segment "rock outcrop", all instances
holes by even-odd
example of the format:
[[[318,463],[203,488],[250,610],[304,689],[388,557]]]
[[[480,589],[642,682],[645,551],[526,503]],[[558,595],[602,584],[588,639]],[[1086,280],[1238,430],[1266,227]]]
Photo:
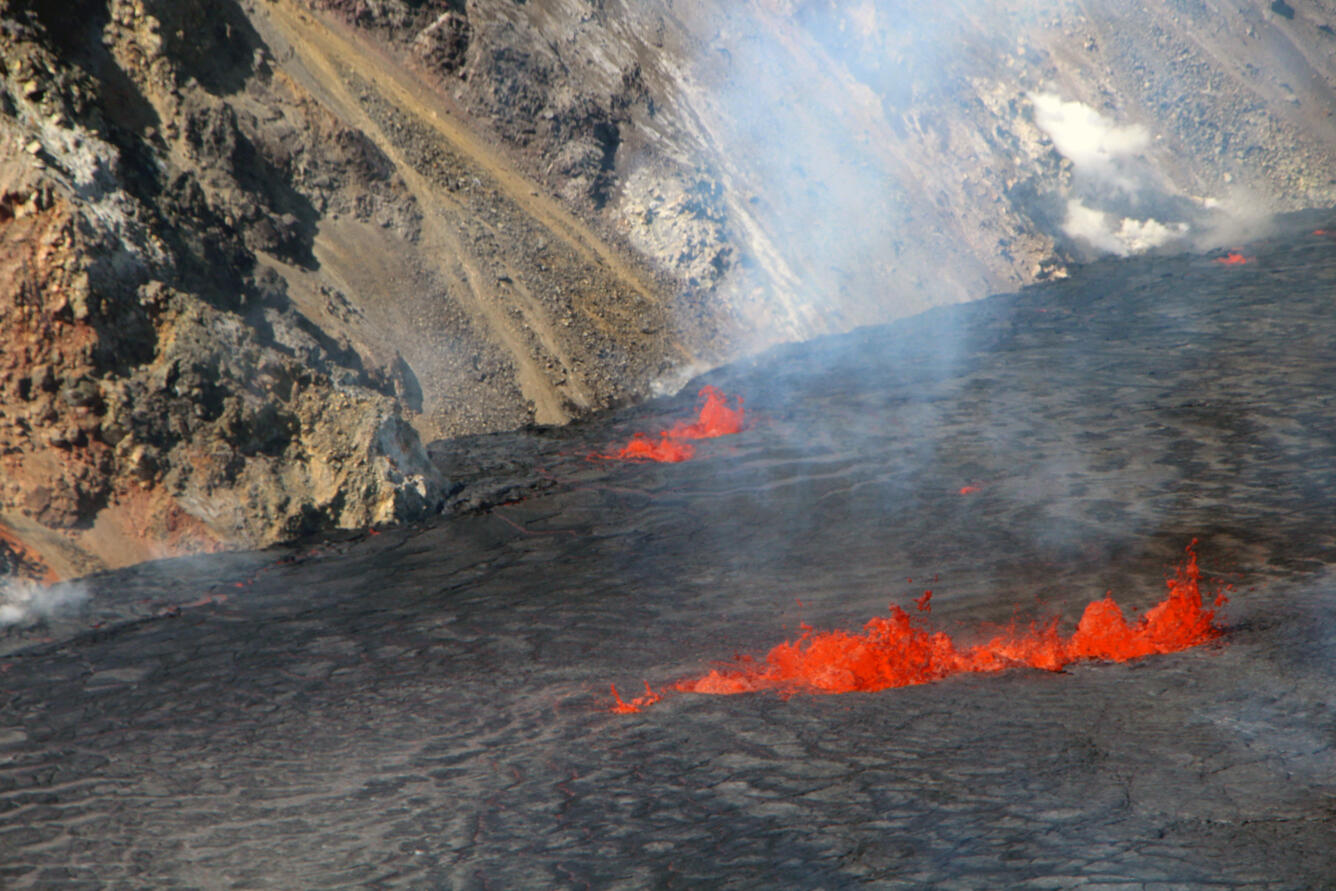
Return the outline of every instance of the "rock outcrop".
[[[412,210],[396,201],[390,168],[358,134],[313,112],[307,126],[324,127],[301,167],[283,171],[271,149],[250,138],[236,104],[221,100],[228,78],[268,79],[252,48],[235,43],[244,18],[214,20],[189,4],[85,4],[74,12],[45,5],[11,12],[4,34],[5,137],[0,146],[0,463],[0,519],[17,552],[61,575],[182,551],[266,543],[327,526],[359,526],[424,516],[439,503],[442,484],[400,407],[394,366],[374,366],[303,313],[276,268],[310,265],[313,200],[335,177],[363,183],[383,196],[364,211],[407,230],[415,224]],[[172,48],[188,28],[193,42]]]

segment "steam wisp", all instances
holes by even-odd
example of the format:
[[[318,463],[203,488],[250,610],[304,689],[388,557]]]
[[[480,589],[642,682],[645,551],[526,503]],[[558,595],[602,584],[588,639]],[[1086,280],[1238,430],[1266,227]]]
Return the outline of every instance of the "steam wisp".
[[[16,625],[30,625],[78,609],[91,595],[85,585],[72,582],[62,582],[47,584],[20,579],[0,579],[0,628]]]
[[[1163,222],[1150,213],[1183,213],[1187,204],[1157,172],[1144,155],[1151,146],[1151,135],[1145,127],[1137,124],[1120,126],[1082,102],[1065,100],[1051,93],[1031,94],[1035,123],[1051,140],[1055,149],[1072,163],[1072,189],[1076,193],[1068,197],[1063,232],[1103,253],[1127,256],[1160,247],[1188,235],[1190,225],[1182,220]]]

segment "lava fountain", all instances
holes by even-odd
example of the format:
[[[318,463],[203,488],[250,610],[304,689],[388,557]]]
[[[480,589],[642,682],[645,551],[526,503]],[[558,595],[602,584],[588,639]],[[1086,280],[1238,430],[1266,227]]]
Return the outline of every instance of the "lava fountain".
[[[948,635],[892,604],[889,616],[873,617],[860,632],[806,629],[799,639],[778,644],[760,659],[748,655],[738,656],[734,663],[672,684],[670,691],[722,695],[772,690],[786,696],[799,693],[828,694],[863,692],[927,683],[965,672],[995,672],[1022,666],[1057,671],[1075,662],[1099,660],[1120,662],[1187,649],[1218,638],[1223,632],[1215,622],[1215,611],[1204,607],[1194,541],[1186,550],[1186,560],[1167,581],[1168,596],[1130,624],[1111,595],[1087,605],[1072,635],[1060,634],[1058,617],[1020,630],[1014,626],[977,645],[960,646]],[[614,711],[630,714],[663,699],[646,682],[646,695],[624,702],[613,687]],[[930,591],[915,601],[919,609],[928,612]],[[1228,601],[1222,588],[1212,606],[1221,607]]]

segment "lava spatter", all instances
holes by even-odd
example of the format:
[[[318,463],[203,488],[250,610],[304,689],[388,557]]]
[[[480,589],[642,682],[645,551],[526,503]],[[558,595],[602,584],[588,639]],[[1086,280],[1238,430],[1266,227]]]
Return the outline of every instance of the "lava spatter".
[[[626,714],[639,712],[645,707],[656,703],[662,700],[662,694],[654,692],[646,680],[645,685],[646,695],[635,697],[629,702],[623,700],[619,694],[614,684],[610,684],[610,690],[614,700],[612,712]]]
[[[636,433],[625,446],[615,452],[596,455],[591,457],[614,460],[643,460],[672,463],[688,460],[694,456],[695,448],[690,441],[736,434],[745,428],[745,415],[742,398],[736,397],[732,408],[729,404],[729,398],[717,388],[707,385],[699,393],[700,404],[695,422],[681,421],[654,437],[644,433]]]
[[[1168,596],[1130,624],[1117,603],[1108,596],[1087,606],[1073,634],[1062,636],[1057,618],[1022,629],[1012,628],[978,645],[960,646],[946,632],[934,630],[896,605],[887,616],[873,617],[860,632],[806,630],[799,639],[778,644],[762,658],[741,655],[735,664],[672,684],[673,691],[722,695],[771,690],[785,695],[799,693],[829,694],[876,690],[926,683],[964,672],[994,672],[1020,666],[1055,671],[1079,661],[1103,660],[1119,662],[1186,649],[1220,637],[1222,631],[1214,622],[1214,611],[1203,607],[1195,545],[1188,547],[1186,561],[1167,582]],[[628,705],[617,698],[616,711],[633,712],[662,698],[654,693],[652,701],[641,696]],[[927,607],[926,591],[919,606]]]
[[[614,453],[597,456],[602,458],[626,460],[645,460],[666,463],[675,463],[688,460],[694,456],[694,447],[690,443],[670,438],[665,432],[656,440],[643,433],[635,433],[625,447]]]
[[[1214,262],[1218,264],[1227,265],[1240,265],[1250,263],[1250,258],[1238,252],[1230,251],[1225,256],[1215,258]]]

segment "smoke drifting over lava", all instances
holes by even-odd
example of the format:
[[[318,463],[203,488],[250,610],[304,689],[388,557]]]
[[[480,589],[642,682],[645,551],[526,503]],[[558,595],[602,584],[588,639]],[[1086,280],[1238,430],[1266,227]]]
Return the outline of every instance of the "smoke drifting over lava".
[[[16,578],[0,578],[0,627],[28,625],[76,610],[90,598],[88,587],[81,582],[60,582],[48,585]]]

